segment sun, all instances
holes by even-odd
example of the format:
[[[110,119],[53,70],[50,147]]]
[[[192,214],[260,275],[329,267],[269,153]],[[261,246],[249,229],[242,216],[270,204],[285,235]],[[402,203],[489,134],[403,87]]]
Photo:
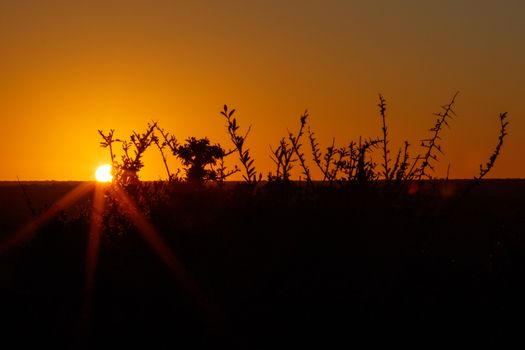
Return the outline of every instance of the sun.
[[[111,165],[106,164],[98,167],[95,173],[95,177],[98,182],[111,182],[113,178]]]

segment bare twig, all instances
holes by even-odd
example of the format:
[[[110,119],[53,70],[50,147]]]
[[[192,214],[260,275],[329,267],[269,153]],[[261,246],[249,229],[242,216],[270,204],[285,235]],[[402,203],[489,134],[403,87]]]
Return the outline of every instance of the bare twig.
[[[424,177],[429,179],[433,178],[427,170],[427,168],[434,172],[434,165],[430,163],[438,160],[436,152],[443,154],[440,143],[441,138],[439,133],[442,131],[443,125],[449,126],[448,120],[452,118],[455,114],[453,107],[457,96],[459,92],[456,92],[449,104],[445,105],[441,107],[443,111],[435,114],[437,118],[435,126],[430,129],[432,136],[428,139],[421,140],[421,146],[427,150],[421,158],[417,157],[422,161],[420,167],[415,169],[417,179],[420,180]]]

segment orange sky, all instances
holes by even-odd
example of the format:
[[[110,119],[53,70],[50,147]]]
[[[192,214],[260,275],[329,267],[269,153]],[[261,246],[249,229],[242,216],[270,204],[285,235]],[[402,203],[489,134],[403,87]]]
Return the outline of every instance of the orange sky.
[[[443,134],[444,155],[435,176],[442,177],[451,162],[450,177],[467,178],[477,174],[480,163],[488,159],[497,141],[499,112],[508,111],[510,124],[509,135],[491,177],[525,177],[525,165],[521,158],[525,145],[525,2],[521,0],[423,1],[410,0],[340,1],[176,1],[144,0],[44,1],[14,0],[0,2],[0,154],[2,160],[0,180],[93,180],[95,167],[110,160],[105,150],[100,148],[97,130],[115,128],[119,137],[126,137],[133,130],[142,130],[149,120],[157,120],[181,141],[190,136],[208,137],[214,142],[229,145],[224,123],[219,114],[224,102],[237,110],[241,129],[252,124],[252,132],[247,141],[254,155],[256,167],[266,175],[272,168],[269,147],[286,135],[286,128],[295,129],[300,115],[307,108],[310,112],[312,126],[323,146],[327,146],[333,136],[341,146],[360,136],[380,136],[377,94],[382,93],[387,99],[392,146],[399,147],[405,139],[416,146],[436,119],[432,115],[459,90],[456,108],[458,116]],[[147,155],[141,178],[152,180],[166,177],[160,155],[152,148]]]

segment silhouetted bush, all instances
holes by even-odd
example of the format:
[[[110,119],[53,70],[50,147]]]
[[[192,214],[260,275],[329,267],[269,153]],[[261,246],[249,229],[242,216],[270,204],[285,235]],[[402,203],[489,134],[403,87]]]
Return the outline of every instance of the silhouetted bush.
[[[347,146],[336,146],[335,141],[323,151],[308,123],[309,114],[306,110],[299,118],[300,124],[296,134],[289,131],[287,136],[281,138],[275,150],[271,147],[271,158],[275,165],[275,172],[268,172],[268,183],[290,186],[292,171],[296,163],[300,166],[306,190],[312,190],[316,181],[312,178],[310,166],[303,150],[302,138],[307,131],[313,163],[321,172],[320,185],[343,187],[368,186],[380,186],[398,193],[414,187],[413,182],[434,179],[434,171],[439,155],[444,153],[442,146],[442,131],[444,126],[450,127],[449,122],[455,114],[454,107],[458,93],[456,93],[448,104],[442,106],[442,111],[435,114],[437,118],[435,124],[430,130],[430,136],[420,141],[422,152],[411,158],[409,151],[410,143],[406,140],[403,147],[398,150],[394,160],[390,156],[386,101],[383,96],[379,95],[379,112],[381,119],[381,137],[350,141]],[[212,181],[221,183],[235,173],[241,171],[237,165],[231,170],[227,170],[223,159],[233,153],[237,153],[243,170],[242,178],[251,189],[255,189],[262,179],[262,174],[257,172],[250,151],[246,146],[246,139],[252,129],[250,125],[244,135],[239,134],[238,120],[234,117],[235,109],[230,110],[226,104],[220,113],[227,121],[227,131],[234,148],[227,151],[218,144],[212,145],[207,138],[200,139],[189,137],[184,145],[180,145],[174,135],[159,127],[157,122],[148,124],[146,132],[141,134],[134,132],[130,137],[130,141],[115,140],[113,128],[107,135],[98,130],[103,139],[100,146],[109,148],[115,181],[124,186],[138,183],[138,172],[144,165],[141,160],[142,155],[154,142],[160,152],[170,181],[181,180],[178,176],[180,169],[174,174],[170,171],[164,150],[168,147],[174,157],[181,159],[186,175],[184,179],[191,182],[200,183]],[[503,112],[500,116],[501,126],[499,140],[495,150],[484,168],[480,166],[480,176],[474,178],[473,185],[477,184],[493,167],[500,153],[504,138],[507,136],[507,114]],[[122,162],[116,161],[113,146],[114,142],[121,142],[123,151]],[[373,152],[379,148],[381,152],[381,171],[377,167]]]

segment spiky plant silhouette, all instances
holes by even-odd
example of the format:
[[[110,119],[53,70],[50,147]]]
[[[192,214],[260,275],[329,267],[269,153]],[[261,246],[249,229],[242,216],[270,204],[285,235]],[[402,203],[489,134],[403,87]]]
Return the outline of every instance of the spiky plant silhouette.
[[[435,125],[429,130],[431,134],[430,138],[421,140],[421,146],[426,150],[422,156],[418,156],[415,163],[419,160],[421,160],[420,166],[415,169],[414,177],[419,180],[425,178],[432,179],[432,174],[430,173],[435,171],[435,164],[438,160],[438,154],[444,154],[441,144],[442,139],[441,134],[444,126],[450,127],[449,122],[456,114],[453,108],[455,103],[456,98],[459,92],[456,92],[449,104],[442,106],[442,111],[434,114],[437,117]]]
[[[172,154],[176,154],[176,151],[179,145],[177,140],[175,136],[157,125],[156,128],[157,132],[159,132],[162,138],[157,137],[154,141],[160,153],[168,176],[168,181],[173,181],[178,179],[178,173],[173,174],[170,170],[168,163],[167,156],[164,150],[168,147]]]
[[[114,138],[114,129],[110,130],[107,135],[101,130],[98,131],[104,141],[100,142],[100,146],[109,149],[112,165],[112,169],[113,175],[117,182],[124,186],[135,185],[139,183],[138,173],[144,165],[142,158],[145,152],[152,144],[158,140],[154,132],[158,122],[148,123],[146,132],[140,133],[133,131],[128,140],[122,140]],[[121,143],[123,153],[121,157],[121,161],[117,161],[114,152],[113,143]]]
[[[507,112],[499,114],[500,128],[500,133],[498,137],[498,141],[494,151],[485,165],[480,164],[480,170],[479,175],[475,177],[475,181],[479,181],[487,175],[494,166],[497,159],[499,157],[504,140],[508,133],[507,132],[508,123],[507,118]]]
[[[238,153],[240,161],[244,170],[242,177],[249,186],[254,187],[262,180],[262,174],[257,172],[254,164],[254,160],[250,154],[250,149],[245,147],[245,142],[251,130],[251,124],[244,135],[238,134],[239,126],[235,117],[233,117],[236,110],[235,109],[229,110],[227,105],[225,104],[220,114],[226,118],[227,122],[227,130],[236,152]]]
[[[299,117],[299,127],[296,134],[287,129],[287,135],[281,138],[275,149],[270,146],[270,156],[275,166],[275,171],[268,174],[268,181],[291,184],[294,168],[297,164],[301,171],[300,179],[306,180],[306,188],[315,188],[310,164],[319,169],[321,176],[320,183],[326,183],[330,186],[343,186],[351,184],[367,185],[382,183],[382,187],[388,188],[392,186],[396,193],[409,187],[411,183],[434,179],[435,168],[444,152],[442,146],[442,135],[444,127],[450,127],[450,122],[455,115],[454,106],[459,92],[456,92],[448,104],[441,106],[442,111],[433,114],[437,117],[433,127],[429,129],[430,136],[420,141],[422,152],[415,157],[410,156],[410,143],[405,140],[403,146],[398,149],[394,158],[391,157],[390,137],[387,121],[387,104],[384,96],[379,94],[379,114],[381,122],[381,136],[376,138],[361,138],[357,141],[351,141],[345,146],[337,146],[334,138],[324,152],[309,124],[309,115],[307,110]],[[208,138],[189,137],[183,145],[179,144],[175,136],[159,126],[157,122],[148,123],[145,133],[133,132],[128,140],[116,139],[113,128],[106,134],[99,129],[99,133],[103,140],[100,144],[103,148],[108,148],[115,178],[120,185],[138,184],[138,172],[143,166],[142,155],[154,143],[161,154],[168,180],[184,180],[195,183],[210,181],[221,183],[233,174],[242,171],[242,179],[253,189],[261,182],[262,174],[255,169],[255,161],[246,145],[246,140],[251,130],[251,126],[241,135],[238,120],[234,116],[236,110],[225,105],[220,113],[227,121],[227,131],[234,148],[227,151],[218,144],[212,145]],[[478,184],[491,170],[500,154],[503,141],[507,134],[507,113],[501,113],[500,118],[500,133],[498,143],[495,150],[485,165],[481,165],[479,175],[474,177],[473,185]],[[177,169],[175,173],[170,170],[167,156],[169,152],[181,162],[186,176],[182,179],[178,175],[181,169]],[[241,167],[235,166],[230,171],[225,164],[225,157],[237,152]],[[312,158],[308,160],[303,149],[302,138],[307,133]],[[123,153],[119,162],[115,154],[114,143],[120,143]],[[374,151],[379,148],[381,152],[379,170]]]
[[[499,121],[500,125],[499,132],[498,141],[494,150],[485,165],[481,164],[479,166],[479,173],[469,184],[466,188],[464,192],[465,195],[469,193],[474,187],[480,184],[482,179],[492,170],[495,165],[496,161],[500,155],[504,140],[508,133],[507,129],[509,124],[507,120],[507,112],[499,114]]]

